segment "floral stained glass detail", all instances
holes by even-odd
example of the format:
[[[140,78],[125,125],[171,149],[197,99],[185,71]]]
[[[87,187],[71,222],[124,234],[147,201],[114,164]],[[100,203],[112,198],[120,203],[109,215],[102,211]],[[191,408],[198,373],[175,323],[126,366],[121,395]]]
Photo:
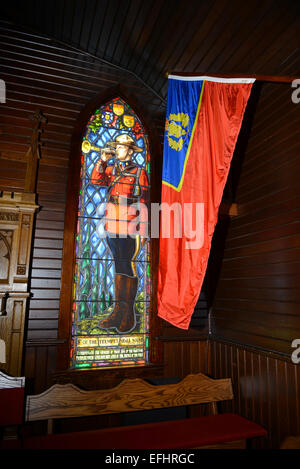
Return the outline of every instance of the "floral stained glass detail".
[[[148,140],[140,120],[132,108],[122,98],[116,98],[96,110],[87,124],[82,144],[81,181],[78,210],[72,310],[72,340],[69,365],[73,368],[140,366],[148,362],[149,345],[150,283],[150,244],[148,236],[148,214],[150,187],[150,158]],[[139,217],[131,217],[132,208]],[[132,225],[136,226],[134,232],[129,231]]]

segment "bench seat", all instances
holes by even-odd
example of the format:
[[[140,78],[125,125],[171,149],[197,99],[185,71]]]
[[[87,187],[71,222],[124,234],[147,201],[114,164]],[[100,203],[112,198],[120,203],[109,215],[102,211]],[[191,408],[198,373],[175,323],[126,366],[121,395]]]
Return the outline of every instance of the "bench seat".
[[[48,421],[48,435],[26,436],[23,428],[22,436],[17,440],[9,440],[5,438],[0,443],[0,449],[9,448],[40,449],[169,449],[221,448],[246,448],[246,440],[267,436],[267,430],[261,426],[234,413],[217,414],[217,403],[232,400],[233,394],[231,379],[213,379],[201,373],[188,375],[179,382],[174,384],[153,385],[139,378],[125,379],[113,388],[96,390],[83,390],[72,384],[56,384],[39,395],[26,396],[25,423]],[[99,415],[120,414],[124,413],[198,405],[204,404],[213,415],[152,423],[116,427],[67,433],[53,433],[53,425],[56,419],[86,418]],[[12,382],[6,383],[12,378],[5,378],[3,387],[12,389]],[[5,402],[12,404],[17,397],[12,401],[9,394]],[[24,394],[19,404],[19,410],[22,411]]]
[[[23,442],[23,448],[32,449],[186,449],[212,445],[264,436],[268,433],[259,425],[235,414],[227,413],[216,415],[161,422],[104,429],[89,431],[68,433],[26,438]]]

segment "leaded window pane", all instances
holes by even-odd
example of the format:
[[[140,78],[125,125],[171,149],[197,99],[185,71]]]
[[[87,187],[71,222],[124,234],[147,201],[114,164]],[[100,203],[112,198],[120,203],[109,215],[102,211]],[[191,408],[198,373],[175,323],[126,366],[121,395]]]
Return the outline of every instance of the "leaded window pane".
[[[149,208],[150,180],[150,158],[148,140],[140,120],[132,108],[119,97],[95,110],[87,125],[82,144],[81,173],[81,183],[78,207],[72,318],[71,368],[79,368],[125,366],[138,366],[148,363],[150,296],[150,250],[148,220],[145,216],[145,207]],[[133,218],[131,210],[135,210]]]

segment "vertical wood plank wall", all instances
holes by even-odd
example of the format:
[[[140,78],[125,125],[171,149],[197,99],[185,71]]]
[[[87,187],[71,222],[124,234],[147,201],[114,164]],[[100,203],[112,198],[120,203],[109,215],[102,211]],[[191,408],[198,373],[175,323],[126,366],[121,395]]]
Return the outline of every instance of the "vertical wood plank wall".
[[[165,364],[164,375],[167,377],[174,377],[183,378],[189,373],[198,373],[200,372],[207,373],[207,347],[208,343],[206,339],[198,340],[182,340],[178,339],[169,340],[164,342],[164,358]]]
[[[252,348],[248,348],[224,341],[216,340],[210,340],[209,345],[210,361],[209,374],[216,378],[232,377],[235,400],[222,405],[220,410],[226,412],[236,412],[243,416],[263,425],[268,429],[268,437],[263,440],[257,440],[254,448],[263,449],[279,448],[285,437],[293,435],[300,435],[300,366],[282,357],[273,354],[260,352]]]
[[[0,190],[15,191],[23,191],[26,167],[24,157],[29,145],[32,131],[29,116],[39,108],[49,120],[41,137],[42,143],[37,185],[37,202],[40,207],[36,220],[34,233],[30,287],[32,296],[30,300],[27,328],[25,358],[25,376],[33,379],[35,393],[47,387],[49,376],[55,371],[62,257],[66,194],[70,144],[74,124],[81,110],[96,94],[121,84],[132,94],[151,117],[158,133],[163,131],[164,115],[160,100],[141,82],[130,74],[92,60],[84,54],[54,44],[51,40],[37,35],[29,34],[6,23],[0,23],[1,56],[0,73],[6,84],[6,103],[0,105],[0,162],[1,166],[0,181]]]
[[[164,375],[181,377],[192,372],[207,372],[216,377],[232,377],[236,394],[235,410],[269,427],[270,435],[266,446],[275,448],[285,435],[300,433],[299,366],[290,364],[291,340],[300,337],[299,294],[299,231],[297,217],[299,202],[297,191],[299,172],[299,140],[297,136],[300,107],[291,102],[291,89],[286,85],[265,85],[259,104],[243,166],[236,201],[239,205],[240,215],[231,221],[224,256],[221,276],[211,317],[211,330],[213,334],[208,355],[206,338],[164,337],[165,366]],[[0,26],[1,52],[0,77],[6,81],[8,103],[0,105],[0,162],[1,166],[0,190],[23,191],[26,166],[22,158],[27,151],[31,134],[31,127],[28,116],[40,108],[49,120],[42,138],[43,143],[38,178],[38,202],[41,208],[37,216],[34,234],[30,305],[28,318],[24,367],[26,377],[33,382],[33,392],[40,392],[48,386],[51,373],[55,372],[62,250],[69,151],[72,128],[79,113],[87,102],[99,92],[122,82],[147,110],[162,137],[165,115],[157,97],[133,76],[93,61],[90,57],[56,45],[46,38],[26,33],[3,22]],[[262,350],[281,352],[284,356],[266,353]]]
[[[299,179],[300,173],[300,150],[299,129],[300,105],[292,102],[292,93],[294,89],[288,84],[264,84],[258,104],[248,144],[245,154],[235,200],[238,205],[239,215],[231,220],[226,241],[223,262],[211,317],[212,333],[216,336],[290,355],[293,351],[291,344],[294,339],[300,338],[300,314],[299,310],[300,294],[299,284],[300,280],[300,231],[299,227],[300,215]]]
[[[7,103],[0,105],[0,162],[1,166],[0,181],[0,190],[15,191],[23,191],[26,166],[22,160],[28,148],[31,135],[31,124],[28,116],[40,108],[49,120],[43,133],[37,185],[38,203],[41,207],[36,218],[33,245],[32,270],[30,282],[31,297],[29,307],[25,350],[24,373],[35,393],[41,392],[51,384],[51,374],[55,372],[56,366],[61,269],[64,228],[66,193],[70,142],[74,124],[81,110],[97,93],[122,83],[148,113],[162,141],[165,115],[165,108],[154,94],[131,74],[116,69],[93,61],[90,57],[56,45],[46,38],[27,33],[6,23],[0,24],[1,60],[0,68],[1,78],[6,81]],[[189,341],[180,341],[175,338],[165,342],[165,363],[164,376],[183,377],[191,368],[195,372],[204,371],[205,353],[205,342]]]
[[[236,395],[235,410],[267,426],[269,434],[266,446],[276,448],[287,435],[300,435],[299,381],[300,377],[300,364],[292,364],[292,340],[300,338],[300,296],[299,203],[300,147],[299,132],[300,104],[293,103],[291,97],[293,89],[290,85],[265,84],[262,89],[243,163],[236,195],[240,216],[231,219],[226,241],[222,266],[211,315],[211,333],[214,338],[211,342],[211,372],[214,377],[232,376]]]

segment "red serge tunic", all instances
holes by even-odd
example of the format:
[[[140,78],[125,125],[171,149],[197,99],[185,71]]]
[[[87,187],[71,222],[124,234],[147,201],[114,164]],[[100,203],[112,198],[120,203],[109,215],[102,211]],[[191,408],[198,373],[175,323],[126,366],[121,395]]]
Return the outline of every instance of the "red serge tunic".
[[[115,166],[107,166],[106,162],[99,159],[91,174],[91,183],[108,187],[109,194],[106,210],[106,219],[105,230],[110,233],[127,235],[139,234],[143,237],[148,237],[148,213],[147,206],[149,188],[147,174],[145,170],[136,166],[131,161],[126,161],[121,171]],[[140,193],[136,196],[136,189]]]

